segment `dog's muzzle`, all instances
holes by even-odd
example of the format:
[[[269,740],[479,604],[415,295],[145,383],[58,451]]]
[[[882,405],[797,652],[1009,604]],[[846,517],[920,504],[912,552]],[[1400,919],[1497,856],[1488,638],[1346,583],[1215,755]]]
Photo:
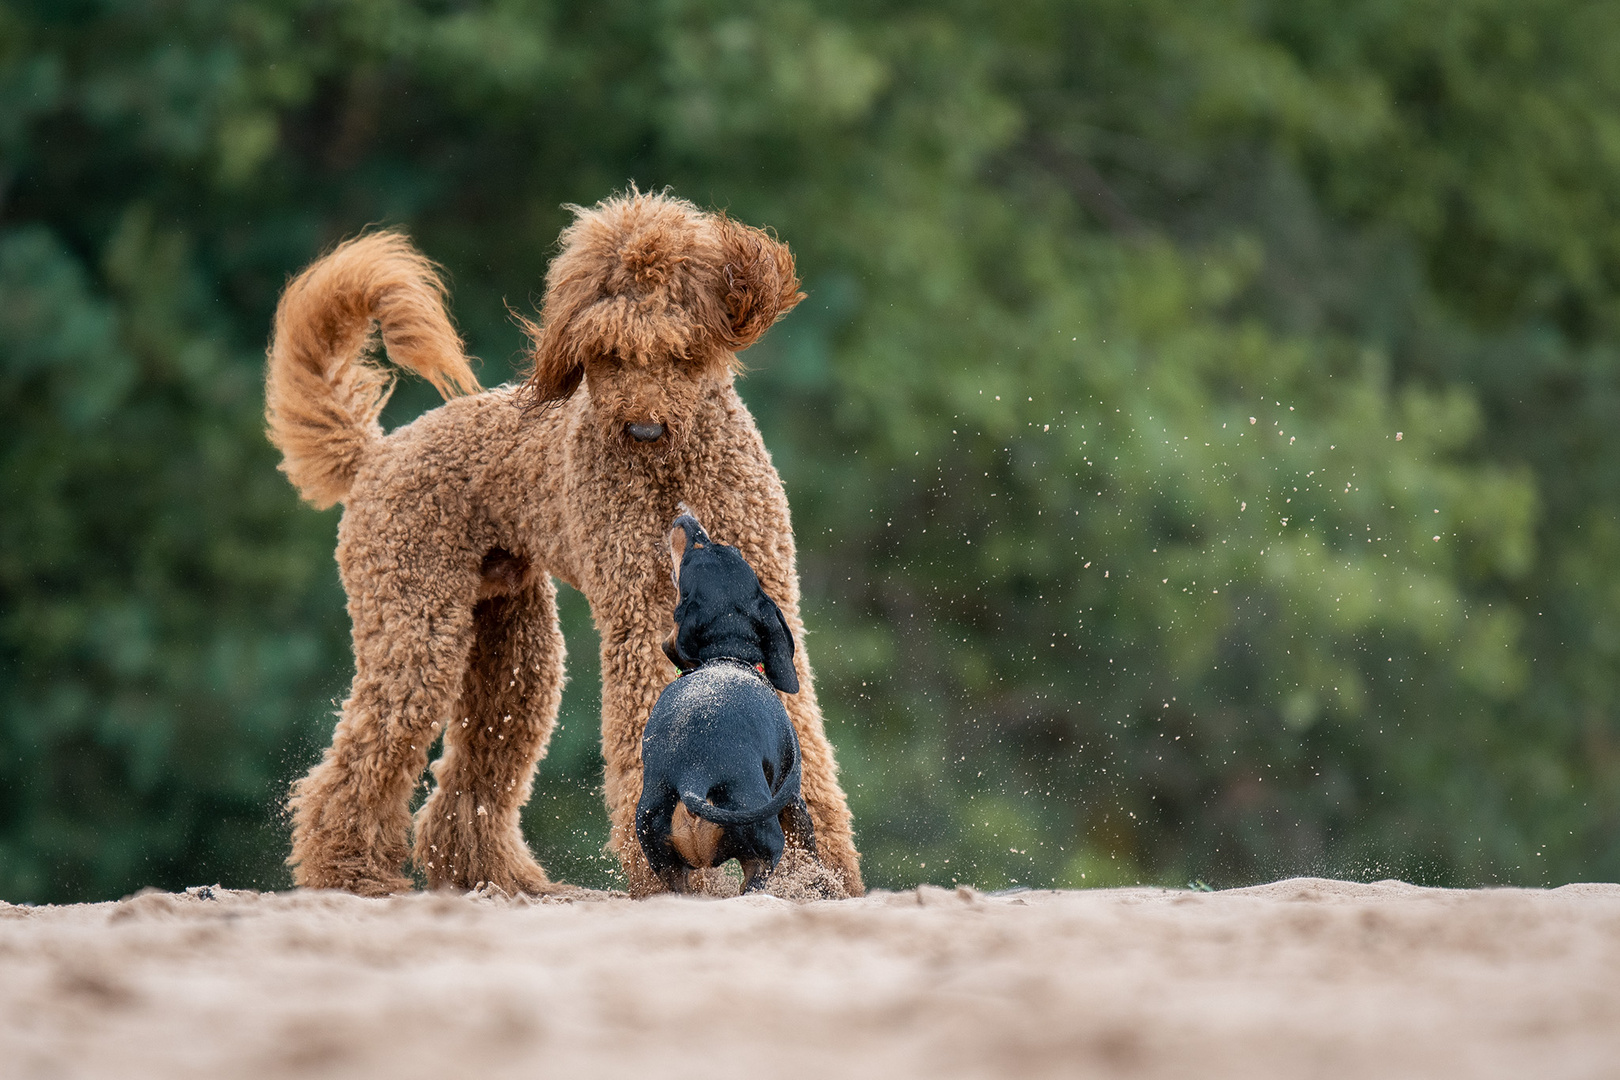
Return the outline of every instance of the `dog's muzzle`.
[[[647,422],[645,423],[630,423],[625,426],[626,432],[634,439],[639,442],[655,442],[665,434],[665,425],[658,422]]]

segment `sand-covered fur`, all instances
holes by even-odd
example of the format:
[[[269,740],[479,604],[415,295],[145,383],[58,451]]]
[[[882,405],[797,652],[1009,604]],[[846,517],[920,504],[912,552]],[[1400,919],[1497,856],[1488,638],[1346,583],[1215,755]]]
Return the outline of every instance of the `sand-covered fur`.
[[[397,233],[374,233],[344,244],[290,283],[278,311],[267,380],[268,427],[293,482],[314,505],[344,504],[337,555],[352,620],[356,673],[329,750],[293,791],[293,868],[298,884],[379,895],[410,888],[404,866],[412,854],[431,885],[537,894],[555,889],[522,840],[518,817],[553,727],[563,679],[564,648],[555,613],[554,577],[584,592],[601,636],[604,777],[613,846],[637,895],[662,889],[634,841],[642,724],[674,670],[660,649],[673,596],[659,544],[681,501],[738,545],[802,642],[794,543],[785,494],[756,427],[732,385],[736,356],[801,298],[790,252],[772,236],[669,196],[631,192],[578,212],[550,269],[541,320],[532,326],[533,370],[526,384],[456,398],[390,434],[376,424],[389,376],[364,355],[376,324],[390,359],[423,374],[448,393],[475,385],[431,266]],[[851,894],[862,891],[849,814],[803,648],[793,658],[801,690],[787,705],[801,747],[803,784],[824,864]],[[409,795],[442,733],[435,788],[411,826]]]

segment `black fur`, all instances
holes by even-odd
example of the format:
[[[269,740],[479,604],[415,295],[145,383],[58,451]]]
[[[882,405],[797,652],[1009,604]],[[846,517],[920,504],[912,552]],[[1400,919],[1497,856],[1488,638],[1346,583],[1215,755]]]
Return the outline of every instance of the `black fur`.
[[[671,822],[677,802],[693,815],[722,828],[712,866],[736,857],[745,869],[745,889],[758,889],[780,860],[788,835],[812,854],[815,847],[809,815],[800,792],[801,765],[798,741],[777,692],[796,693],[799,685],[793,665],[794,643],[779,608],[763,591],[754,572],[734,547],[713,543],[693,516],[684,513],[672,526],[685,536],[677,580],[681,599],[675,610],[676,630],[663,647],[683,674],[662,691],[642,735],[643,789],[636,817],[636,834],[651,867],[671,890],[684,891],[689,867],[671,841]]]

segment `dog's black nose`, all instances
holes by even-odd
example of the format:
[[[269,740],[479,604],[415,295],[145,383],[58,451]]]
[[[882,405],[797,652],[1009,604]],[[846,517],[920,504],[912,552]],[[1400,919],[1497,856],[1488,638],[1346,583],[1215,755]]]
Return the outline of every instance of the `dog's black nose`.
[[[651,442],[660,439],[665,431],[665,426],[658,422],[648,422],[646,423],[631,423],[626,425],[626,430],[635,440],[643,442]]]

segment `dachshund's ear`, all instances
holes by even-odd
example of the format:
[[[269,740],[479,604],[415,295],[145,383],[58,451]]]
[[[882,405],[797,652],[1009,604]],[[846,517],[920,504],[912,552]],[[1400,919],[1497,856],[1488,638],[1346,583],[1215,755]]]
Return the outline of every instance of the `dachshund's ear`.
[[[783,693],[796,694],[800,689],[793,661],[795,646],[784,616],[772,599],[761,591],[759,595],[759,609],[757,619],[762,638],[765,674],[774,687]]]
[[[698,666],[696,662],[682,652],[679,646],[680,627],[678,625],[662,642],[662,650],[667,659],[680,671],[684,673]]]
[[[722,345],[732,351],[741,351],[757,341],[772,324],[804,298],[796,273],[793,256],[787,246],[762,230],[741,224],[719,215],[716,226],[724,262],[720,284],[725,323],[715,328]]]
[[[674,629],[663,644],[664,654],[683,672],[699,666],[698,655],[706,638],[706,626],[702,625],[694,613],[702,606],[694,597],[688,596],[681,599],[674,611]]]

